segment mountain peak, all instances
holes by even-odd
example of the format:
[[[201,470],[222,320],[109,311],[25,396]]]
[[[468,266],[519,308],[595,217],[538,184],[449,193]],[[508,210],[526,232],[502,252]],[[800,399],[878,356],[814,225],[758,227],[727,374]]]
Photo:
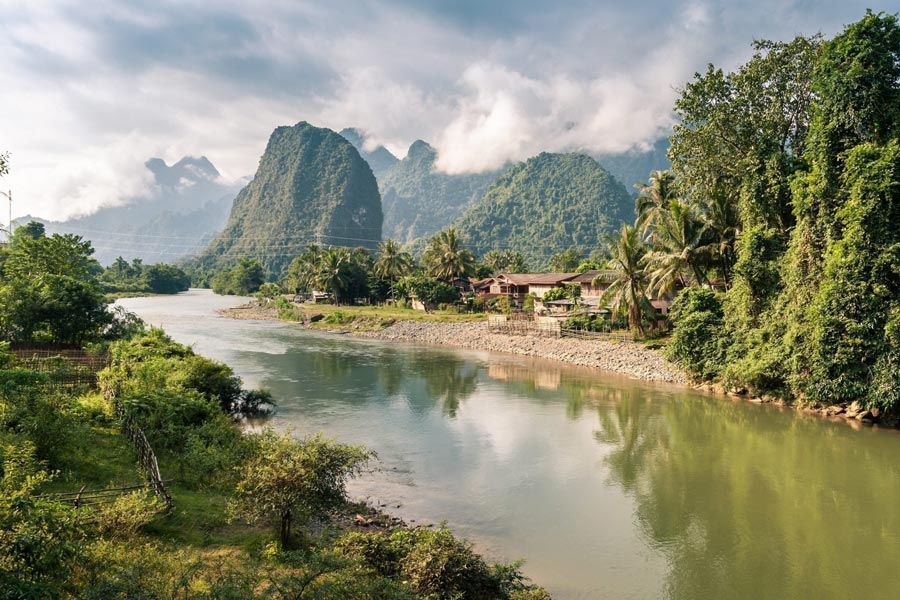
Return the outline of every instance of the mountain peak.
[[[215,167],[205,156],[196,157],[190,156],[185,156],[169,167],[163,159],[156,157],[151,158],[145,162],[145,166],[151,171],[157,184],[166,187],[176,187],[185,181],[193,183],[217,179],[221,175]]]
[[[384,146],[380,145],[370,151],[366,149],[366,144],[368,140],[368,135],[362,130],[358,128],[353,127],[340,130],[339,135],[351,143],[369,165],[371,169],[377,178],[381,177],[389,168],[399,162],[399,159],[388,150]]]

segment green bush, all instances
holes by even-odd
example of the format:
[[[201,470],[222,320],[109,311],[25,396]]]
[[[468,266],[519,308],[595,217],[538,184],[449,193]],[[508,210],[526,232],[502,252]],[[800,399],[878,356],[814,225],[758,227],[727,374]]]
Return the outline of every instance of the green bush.
[[[703,288],[690,288],[683,291],[672,305],[669,316],[674,325],[674,329],[665,351],[667,357],[683,367],[696,377],[705,380],[710,380],[718,374],[724,362],[724,357],[721,349],[720,338],[724,324],[722,304],[714,292]]]
[[[502,600],[514,598],[549,598],[545,591],[528,585],[517,564],[488,564],[475,552],[467,541],[458,539],[445,527],[434,529],[398,529],[390,533],[351,533],[338,540],[336,548],[346,556],[356,558],[382,576],[400,579],[409,584],[418,596],[438,600]]]

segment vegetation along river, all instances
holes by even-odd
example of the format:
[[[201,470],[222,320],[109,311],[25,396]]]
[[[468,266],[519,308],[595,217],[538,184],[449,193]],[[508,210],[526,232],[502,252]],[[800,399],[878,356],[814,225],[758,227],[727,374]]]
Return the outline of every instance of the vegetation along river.
[[[360,340],[313,332],[282,322],[230,320],[214,312],[245,301],[195,290],[176,296],[127,299],[120,303],[200,353],[229,363],[249,386],[270,388],[280,405],[270,424],[278,430],[291,429],[299,436],[318,431],[345,442],[364,444],[378,452],[380,470],[353,483],[352,495],[388,505],[385,510],[417,524],[445,520],[455,532],[472,540],[480,551],[494,559],[526,558],[525,572],[560,599],[629,598],[717,599],[735,598],[900,598],[895,570],[900,561],[900,433],[850,425],[800,413],[709,396],[680,387],[644,383],[595,371],[521,357]]]

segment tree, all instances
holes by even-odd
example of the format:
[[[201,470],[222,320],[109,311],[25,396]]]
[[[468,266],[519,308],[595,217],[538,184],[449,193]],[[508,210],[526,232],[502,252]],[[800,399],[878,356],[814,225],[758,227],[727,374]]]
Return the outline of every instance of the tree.
[[[424,261],[429,275],[445,281],[450,281],[456,278],[462,277],[472,272],[475,265],[474,257],[470,251],[463,246],[455,228],[450,227],[430,239],[424,255]]]
[[[378,257],[374,263],[373,268],[373,272],[377,277],[390,281],[390,295],[393,300],[395,296],[395,286],[397,279],[404,276],[409,273],[413,266],[413,259],[410,253],[403,251],[398,243],[394,240],[389,238],[380,244]]]
[[[565,273],[574,272],[584,259],[583,254],[576,248],[570,248],[562,252],[553,255],[550,260],[550,267],[553,272]]]
[[[688,277],[692,276],[698,285],[707,283],[704,263],[709,255],[709,249],[705,244],[706,227],[695,208],[678,200],[670,200],[667,208],[657,218],[653,236],[655,243],[652,250],[647,256],[647,266],[650,271],[648,288],[651,293],[664,294],[673,291],[676,282],[686,285]]]
[[[637,329],[643,335],[644,331],[642,321],[643,314],[650,308],[645,292],[646,286],[645,262],[647,250],[636,227],[625,224],[616,235],[610,237],[607,243],[611,257],[608,266],[615,274],[602,273],[595,278],[593,284],[598,285],[605,282],[610,284],[602,296],[600,302],[610,307],[613,313],[626,313],[629,326]]]
[[[234,267],[217,273],[212,280],[213,291],[218,294],[233,295],[249,295],[255,293],[265,280],[265,275],[262,267],[256,259],[246,258],[241,258]]]
[[[635,187],[640,191],[636,204],[637,219],[636,224],[641,234],[645,236],[652,235],[658,224],[669,210],[669,203],[677,198],[674,173],[666,170],[651,172],[648,184],[636,184]]]
[[[230,507],[231,516],[252,522],[271,520],[279,523],[280,539],[283,547],[289,547],[294,522],[303,523],[314,515],[331,508],[346,500],[346,483],[348,479],[358,476],[368,461],[374,457],[373,453],[361,447],[339,444],[317,435],[298,441],[286,434],[280,437],[269,431],[255,438],[257,449],[251,458],[238,467],[239,481],[236,487],[236,496]]]
[[[319,245],[313,244],[309,244],[301,254],[292,260],[285,277],[285,287],[295,293],[312,291],[322,254],[323,250]]]
[[[490,270],[492,274],[503,272],[510,273],[523,273],[528,272],[528,267],[525,259],[521,252],[509,250],[492,250],[485,254],[482,261]]]
[[[441,304],[449,304],[458,301],[460,297],[458,291],[453,286],[436,279],[423,276],[408,277],[404,282],[404,286],[412,295],[423,303],[428,311],[429,306],[435,306]]]
[[[93,250],[89,243],[74,235],[55,235],[48,237],[39,234],[43,228],[32,228],[20,237],[17,232],[6,254],[0,288],[0,335],[10,340],[29,340],[37,338],[58,342],[71,343],[99,338],[105,329],[113,320],[113,315],[107,311],[108,302],[102,294],[95,275],[99,266],[91,257]]]

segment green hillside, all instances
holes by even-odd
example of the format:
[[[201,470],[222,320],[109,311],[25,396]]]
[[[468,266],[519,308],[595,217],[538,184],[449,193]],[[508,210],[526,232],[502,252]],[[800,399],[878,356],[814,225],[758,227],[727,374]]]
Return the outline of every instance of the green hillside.
[[[381,236],[382,214],[377,184],[370,168],[350,142],[333,131],[302,122],[292,127],[280,126],[272,133],[254,178],[236,197],[227,225],[198,258],[198,269],[207,271],[233,264],[241,257],[256,257],[270,275],[279,275],[307,243],[319,241],[324,244],[375,247]]]
[[[541,154],[509,168],[496,180],[482,199],[468,210],[456,223],[458,229],[466,239],[469,247],[479,256],[493,249],[511,248],[522,252],[530,265],[537,267],[546,266],[552,254],[574,247],[586,253],[599,246],[605,234],[634,219],[634,201],[622,185],[592,158],[583,154]]]
[[[497,172],[469,175],[449,175],[433,171],[437,152],[427,143],[418,139],[410,147],[406,157],[385,172],[379,179],[379,187],[381,192],[384,212],[384,238],[393,238],[405,243],[433,234],[448,226],[461,216],[466,209],[481,198],[497,176]]]

